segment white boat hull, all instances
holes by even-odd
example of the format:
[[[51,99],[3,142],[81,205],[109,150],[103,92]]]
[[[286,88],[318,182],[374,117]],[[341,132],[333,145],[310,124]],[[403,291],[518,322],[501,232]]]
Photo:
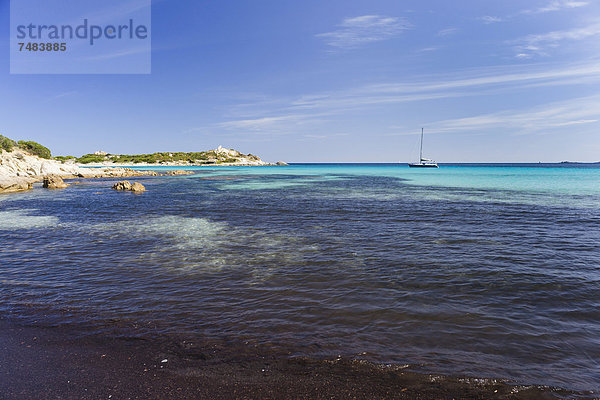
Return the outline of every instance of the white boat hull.
[[[409,163],[408,166],[412,168],[438,168],[440,167],[436,164],[429,164],[413,163]]]

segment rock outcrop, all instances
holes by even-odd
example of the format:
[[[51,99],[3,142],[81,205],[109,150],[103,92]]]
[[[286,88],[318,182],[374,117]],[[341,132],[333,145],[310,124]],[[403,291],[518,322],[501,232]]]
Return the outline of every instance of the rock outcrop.
[[[134,182],[131,186],[131,188],[130,190],[134,192],[141,192],[146,191],[146,189],[142,184],[138,182]]]
[[[183,170],[173,170],[171,171],[165,171],[164,175],[170,175],[174,176],[181,175],[187,175],[195,173],[193,172],[195,171]]]
[[[118,182],[112,186],[112,189],[122,191],[130,191],[131,189],[131,183],[128,181],[120,181]]]
[[[18,149],[11,152],[1,151],[0,158],[0,176],[25,177],[41,177],[51,175],[62,176],[71,175],[75,175],[80,172],[80,168],[72,164],[63,164],[57,161],[45,159],[30,154],[22,150]]]
[[[139,171],[121,166],[114,167],[110,165],[118,165],[115,158],[97,165],[87,164],[83,167],[74,163],[72,159],[60,161],[38,157],[21,148],[16,147],[10,152],[0,149],[0,193],[21,191],[31,189],[34,182],[47,178],[43,187],[54,188],[60,188],[68,186],[62,179],[115,177],[122,178],[139,176],[186,175],[195,173],[194,171],[178,170],[161,173],[154,171]],[[265,162],[255,155],[249,154],[243,154],[237,151],[219,146],[217,149],[199,153],[184,153],[188,154],[198,154],[199,159],[164,161],[159,160],[159,164],[163,166],[174,165],[222,165],[247,166],[274,165]],[[135,165],[159,165],[138,163]],[[287,165],[281,161],[276,165]]]
[[[88,166],[124,166],[134,164],[138,166],[153,166],[157,165],[164,166],[212,166],[216,165],[225,166],[252,166],[275,165],[261,160],[258,156],[251,154],[245,154],[233,149],[228,149],[221,146],[212,150],[196,152],[164,152],[147,154],[129,155],[110,154],[103,152],[98,152],[82,156],[78,160]]]
[[[125,177],[148,176],[159,176],[160,174],[155,171],[139,171],[128,168],[120,167],[102,167],[100,168],[80,168],[80,172],[75,176],[82,178],[90,178],[113,177]]]
[[[93,168],[83,167],[70,163],[64,163],[54,160],[47,160],[27,153],[21,150],[15,150],[11,152],[0,150],[0,177],[4,176],[21,177],[29,177],[41,179],[42,177],[51,175],[69,179],[74,177],[85,178],[110,177],[151,176],[156,176],[161,175],[155,171],[137,171],[129,168],[119,167],[107,167]]]
[[[127,168],[120,167],[84,168],[71,163],[64,163],[54,160],[44,159],[29,153],[21,149],[16,149],[10,152],[4,150],[0,150],[0,193],[14,192],[32,189],[33,183],[47,177],[58,177],[62,179],[85,178],[116,177],[151,176],[161,175],[154,171],[137,171]],[[51,185],[50,180],[47,185]]]
[[[125,191],[142,192],[146,190],[144,186],[141,183],[137,182],[132,183],[128,181],[120,181],[118,182],[112,186],[113,189],[121,191]]]
[[[37,179],[22,177],[6,177],[0,176],[0,193],[10,193],[23,191],[27,190],[32,189],[34,183]]]
[[[43,178],[43,187],[45,188],[52,189],[56,189],[65,188],[69,186],[67,183],[65,183],[61,177],[53,175],[51,175]]]

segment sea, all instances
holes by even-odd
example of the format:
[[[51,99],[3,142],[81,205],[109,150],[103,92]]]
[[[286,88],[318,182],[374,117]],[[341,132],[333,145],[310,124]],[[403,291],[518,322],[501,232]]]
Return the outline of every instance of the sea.
[[[518,384],[544,385],[574,390],[600,391],[600,164],[441,164],[439,169],[415,169],[403,164],[297,164],[286,166],[242,167],[190,167],[192,175],[130,178],[147,186],[143,194],[111,190],[116,179],[78,180],[65,190],[46,190],[37,185],[32,191],[0,196],[0,318],[43,327],[76,327],[90,334],[115,334],[136,337],[177,337],[226,339],[231,342],[278,348],[293,356],[321,358],[341,356],[410,367],[428,373],[507,379]],[[152,170],[182,169],[157,167]]]

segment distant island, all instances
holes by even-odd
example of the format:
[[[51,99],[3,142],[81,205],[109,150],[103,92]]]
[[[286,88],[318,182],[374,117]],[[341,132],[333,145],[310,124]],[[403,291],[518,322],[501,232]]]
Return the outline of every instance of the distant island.
[[[560,164],[600,164],[600,161],[596,162],[589,162],[591,163],[583,162],[565,161],[561,161]]]

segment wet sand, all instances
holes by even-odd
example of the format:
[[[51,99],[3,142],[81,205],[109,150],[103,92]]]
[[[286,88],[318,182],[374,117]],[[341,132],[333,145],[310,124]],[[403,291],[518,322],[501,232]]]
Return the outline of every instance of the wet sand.
[[[285,399],[524,399],[593,398],[591,394],[577,394],[550,388],[515,386],[499,381],[478,379],[465,379],[415,373],[399,367],[379,366],[362,361],[341,359],[315,360],[275,354],[252,347],[224,343],[192,343],[170,339],[149,340],[97,335],[85,335],[63,328],[47,328],[31,327],[0,320],[0,399]]]

